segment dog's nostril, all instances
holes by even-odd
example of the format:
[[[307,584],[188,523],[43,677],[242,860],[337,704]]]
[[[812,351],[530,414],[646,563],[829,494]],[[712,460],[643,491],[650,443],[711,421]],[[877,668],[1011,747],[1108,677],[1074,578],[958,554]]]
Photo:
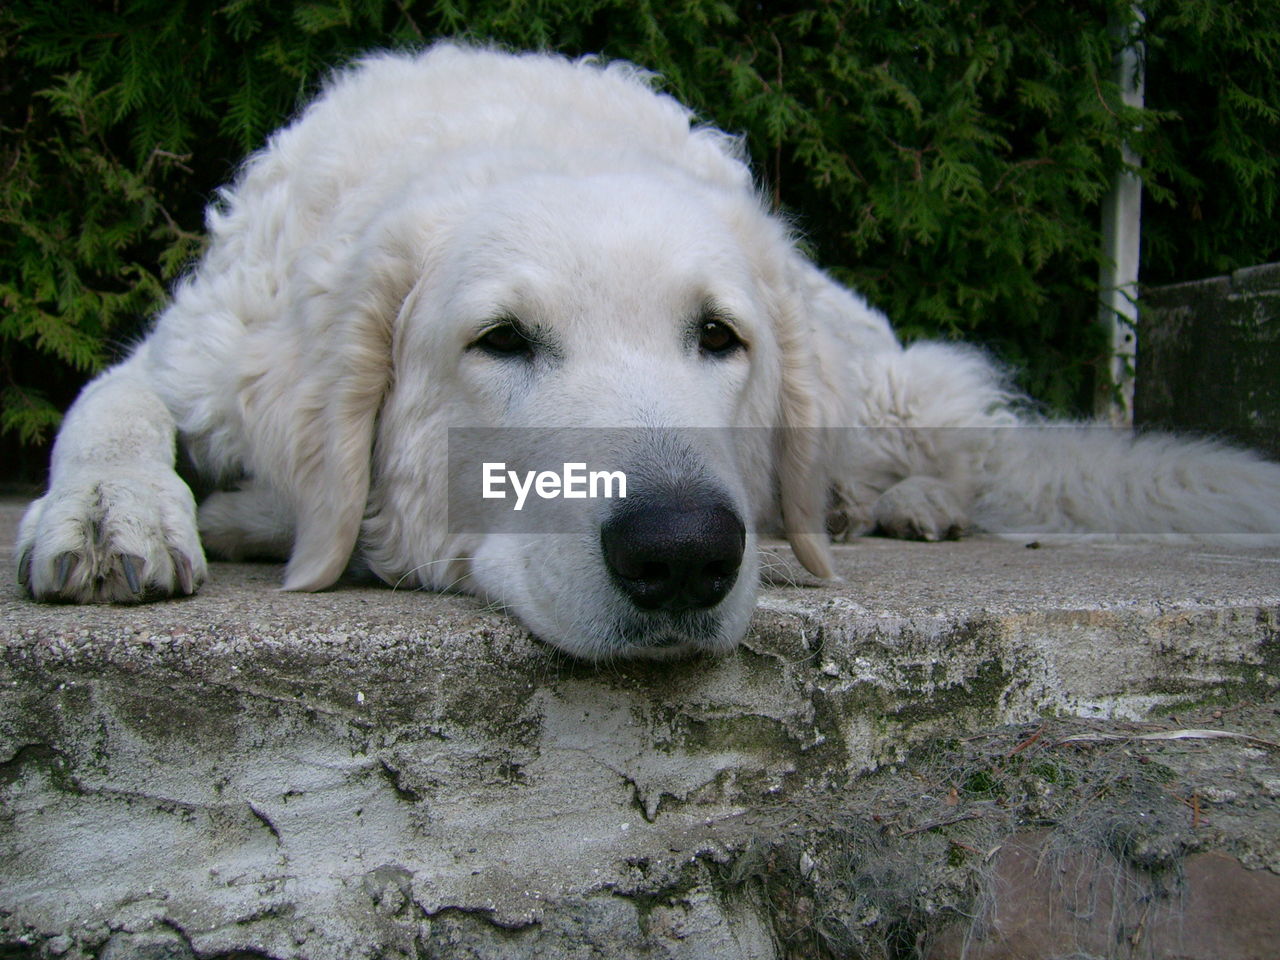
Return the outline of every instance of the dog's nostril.
[[[735,584],[745,544],[745,528],[737,513],[716,499],[707,503],[667,502],[622,508],[601,527],[601,540],[605,561],[615,580],[636,606],[642,609],[676,611],[711,607],[720,602]]]

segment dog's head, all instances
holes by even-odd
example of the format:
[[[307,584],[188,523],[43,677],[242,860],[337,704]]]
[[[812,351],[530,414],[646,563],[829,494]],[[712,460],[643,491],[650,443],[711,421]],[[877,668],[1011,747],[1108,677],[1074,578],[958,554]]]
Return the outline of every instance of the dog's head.
[[[575,655],[593,658],[727,650],[745,634],[757,590],[756,529],[779,514],[801,561],[821,576],[829,572],[820,523],[827,480],[814,466],[814,364],[796,270],[801,269],[785,229],[744,191],[721,189],[679,173],[600,176],[525,175],[454,198],[388,212],[360,268],[368,293],[351,292],[341,351],[359,369],[348,379],[329,370],[338,411],[329,417],[327,446],[311,456],[320,465],[299,484],[299,532],[286,586],[312,590],[337,578],[360,530],[361,551],[372,569],[388,582],[474,591],[508,608],[542,638]],[[558,466],[579,461],[625,475],[626,497],[589,498],[557,513],[552,528],[464,526],[466,483],[478,501],[484,479],[471,458],[464,478],[458,454],[450,464],[450,430],[499,431],[509,446],[478,458],[505,466],[494,474],[514,501],[524,465]],[[385,384],[372,389],[380,367]]]

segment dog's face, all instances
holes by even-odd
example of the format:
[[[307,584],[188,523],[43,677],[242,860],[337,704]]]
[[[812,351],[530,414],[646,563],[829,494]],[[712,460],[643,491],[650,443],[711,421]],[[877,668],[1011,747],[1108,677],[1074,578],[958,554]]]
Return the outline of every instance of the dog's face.
[[[756,526],[776,508],[776,426],[782,422],[783,352],[777,329],[785,233],[744,198],[635,175],[574,179],[545,176],[483,191],[430,234],[417,284],[403,306],[393,338],[393,380],[380,415],[364,549],[375,571],[389,581],[468,589],[505,606],[542,638],[575,655],[594,659],[619,655],[663,656],[730,649],[746,631],[757,588]],[[626,497],[588,499],[560,512],[552,528],[459,529],[460,493],[480,497],[482,476],[448,463],[449,428],[499,428],[507,453],[479,453],[479,459],[508,461],[524,435],[542,466],[589,460],[626,475]]]

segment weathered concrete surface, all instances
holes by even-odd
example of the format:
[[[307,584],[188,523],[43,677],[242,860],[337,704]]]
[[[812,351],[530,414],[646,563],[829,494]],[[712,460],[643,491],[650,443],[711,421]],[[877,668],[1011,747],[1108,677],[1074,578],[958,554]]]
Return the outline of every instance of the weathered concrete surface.
[[[1280,285],[1280,264],[1268,264],[1209,279],[1144,290],[1140,303],[1135,409],[1135,422],[1141,427],[1155,427],[1222,437],[1280,456]]]
[[[1114,858],[1123,876],[1151,879],[1190,852],[1220,850],[1261,877],[1280,872],[1280,758],[1272,747],[1280,687],[1280,548],[1252,546],[976,541],[927,545],[871,539],[836,549],[842,583],[808,582],[781,545],[749,639],[726,659],[594,667],[568,662],[472,598],[348,586],[317,596],[278,593],[276,567],[218,564],[198,597],[145,607],[81,608],[33,605],[20,598],[11,557],[0,568],[0,956],[88,958],[659,957],[912,956],[948,957],[947,925],[980,939],[994,927],[981,906],[1001,868],[995,847],[1034,824]],[[1254,740],[1133,741],[1140,732],[1193,725],[1247,732]],[[1119,732],[1127,741],[1063,742],[1069,733]],[[1203,814],[1215,805],[1244,804],[1240,818]]]

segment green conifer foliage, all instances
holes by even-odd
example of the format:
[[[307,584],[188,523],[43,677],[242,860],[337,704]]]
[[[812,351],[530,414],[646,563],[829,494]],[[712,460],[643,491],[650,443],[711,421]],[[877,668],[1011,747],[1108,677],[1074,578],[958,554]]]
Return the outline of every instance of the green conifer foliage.
[[[1146,4],[1147,110],[1125,109],[1112,78],[1109,19],[1130,8],[1107,0],[1068,4],[999,0],[794,0],[768,4],[728,0],[403,0],[12,0],[0,8],[0,425],[9,449],[48,441],[62,409],[85,378],[116,358],[163,304],[166,289],[201,250],[202,207],[239,162],[314,91],[328,70],[371,48],[420,46],[442,36],[631,59],[663,74],[663,86],[723,129],[744,133],[768,196],[795,224],[815,258],[890,314],[905,337],[958,337],[985,345],[1017,369],[1023,386],[1049,407],[1083,409],[1106,344],[1094,324],[1100,205],[1127,138],[1141,152],[1145,195],[1144,281],[1190,279],[1280,257],[1280,232],[1275,225],[1280,139],[1280,0],[1150,0]]]

